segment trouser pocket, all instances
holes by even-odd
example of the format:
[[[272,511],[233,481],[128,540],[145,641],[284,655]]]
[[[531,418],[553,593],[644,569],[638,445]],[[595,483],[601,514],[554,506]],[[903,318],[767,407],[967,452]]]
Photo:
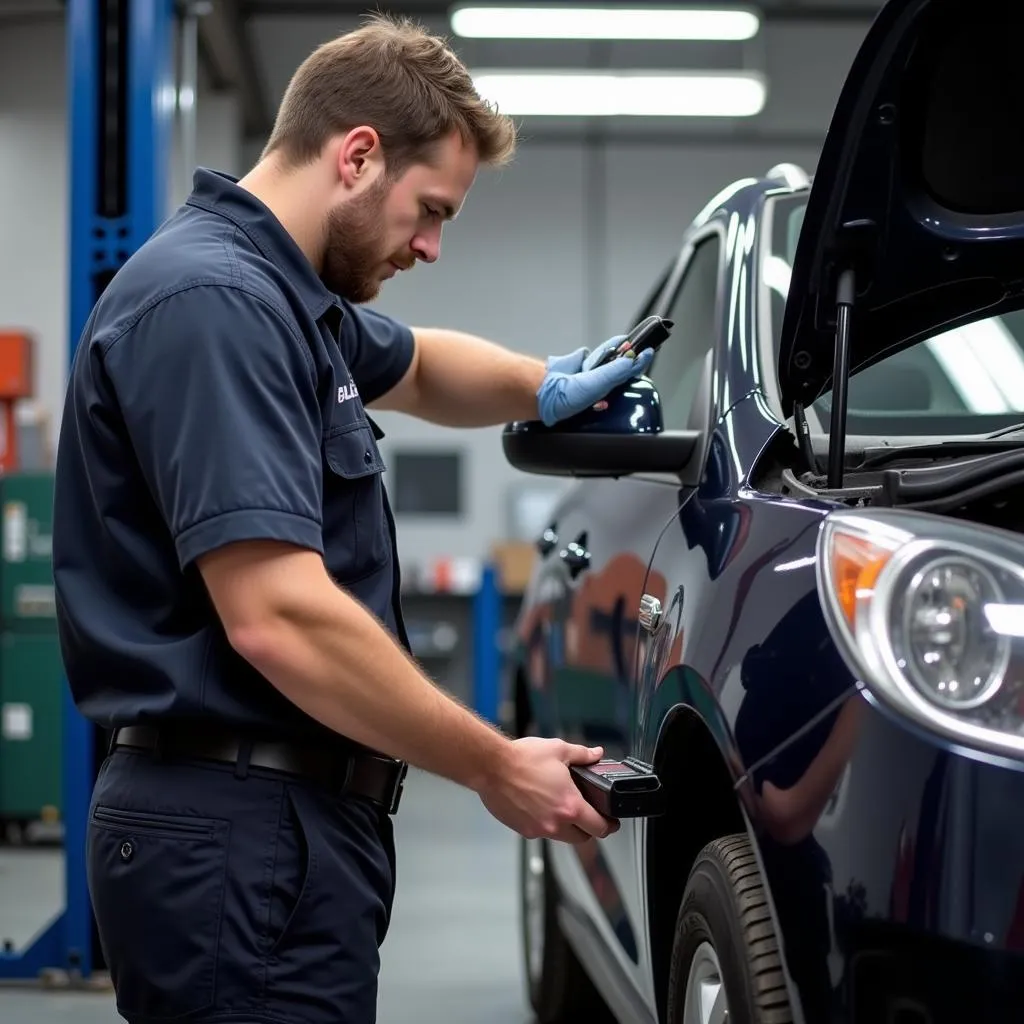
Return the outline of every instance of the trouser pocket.
[[[147,813],[97,804],[91,815],[87,840],[87,866],[89,886],[102,946],[116,993],[117,1010],[134,1022],[187,1018],[211,1008],[215,1001],[219,937],[226,880],[229,822],[220,819]]]
[[[280,836],[272,902],[272,944],[267,957],[264,1011],[268,1017],[303,1024],[371,1024],[376,1018],[377,982],[380,964],[379,947],[385,935],[393,896],[391,867],[378,829],[376,809],[359,801],[328,797],[309,786],[288,786],[290,820]]]
[[[288,939],[293,922],[303,906],[316,873],[316,859],[312,854],[307,836],[290,787],[286,787],[284,797],[286,814],[278,835],[271,895],[269,954],[273,959],[279,947]]]

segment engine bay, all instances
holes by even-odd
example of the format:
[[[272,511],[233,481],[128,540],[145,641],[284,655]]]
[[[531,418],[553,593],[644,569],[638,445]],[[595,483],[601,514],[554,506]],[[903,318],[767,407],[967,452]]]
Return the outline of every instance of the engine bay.
[[[868,445],[848,450],[842,488],[829,488],[823,458],[815,459],[820,465],[810,469],[795,444],[768,456],[756,482],[758,487],[803,500],[815,499],[839,502],[851,508],[883,507],[916,509],[1022,532],[1024,519],[1024,441],[1019,437],[1012,440],[1000,438],[903,445]]]

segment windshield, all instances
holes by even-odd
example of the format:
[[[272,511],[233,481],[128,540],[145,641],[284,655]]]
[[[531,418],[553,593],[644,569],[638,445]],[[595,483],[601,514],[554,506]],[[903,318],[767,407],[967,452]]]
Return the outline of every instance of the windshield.
[[[985,433],[1024,421],[1024,311],[985,319],[930,337],[851,376],[848,394],[848,433],[856,435],[944,436]],[[773,375],[776,367],[789,279],[806,205],[805,195],[779,198],[773,202],[770,248],[762,268],[762,287],[766,289],[771,308]],[[825,394],[806,410],[813,432],[828,433],[831,394]],[[855,309],[852,330],[856,332]]]

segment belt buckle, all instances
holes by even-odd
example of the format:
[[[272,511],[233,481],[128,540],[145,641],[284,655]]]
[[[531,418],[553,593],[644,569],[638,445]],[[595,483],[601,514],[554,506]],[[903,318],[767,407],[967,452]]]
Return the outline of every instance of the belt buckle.
[[[401,800],[404,789],[404,784],[408,771],[408,763],[402,762],[400,766],[394,786],[391,793],[388,812],[389,816],[393,816],[397,813]]]

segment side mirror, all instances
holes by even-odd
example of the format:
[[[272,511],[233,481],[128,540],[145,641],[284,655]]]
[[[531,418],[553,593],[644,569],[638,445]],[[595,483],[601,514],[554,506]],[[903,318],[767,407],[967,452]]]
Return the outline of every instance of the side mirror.
[[[648,377],[641,377],[614,390],[603,401],[579,414],[549,427],[539,421],[520,421],[507,424],[502,438],[505,457],[514,468],[533,474],[578,477],[619,477],[639,473],[672,473],[682,476],[694,453],[700,450],[701,432],[696,430],[665,431],[658,391]]]

